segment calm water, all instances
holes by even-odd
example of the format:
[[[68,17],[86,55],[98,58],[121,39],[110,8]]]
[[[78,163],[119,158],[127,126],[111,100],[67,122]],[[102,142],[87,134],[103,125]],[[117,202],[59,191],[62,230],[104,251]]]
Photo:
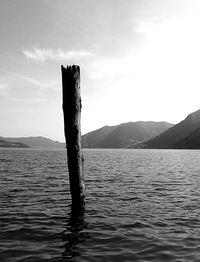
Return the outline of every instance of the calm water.
[[[200,261],[200,151],[154,150],[84,150],[87,199],[85,214],[78,217],[72,217],[70,210],[70,200],[65,151],[15,150],[0,150],[0,262],[60,261],[171,261]]]

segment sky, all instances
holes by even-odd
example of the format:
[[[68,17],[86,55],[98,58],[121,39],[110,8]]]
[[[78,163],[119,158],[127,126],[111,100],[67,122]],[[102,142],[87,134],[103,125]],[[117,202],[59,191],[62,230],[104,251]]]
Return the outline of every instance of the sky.
[[[76,64],[81,66],[82,126],[82,134],[107,125],[115,125],[126,122],[137,121],[165,121],[176,124],[185,118],[188,114],[200,109],[200,9],[200,0],[195,0],[52,0],[0,0],[0,7],[0,136],[9,137],[36,136],[44,136],[55,140],[64,141],[62,102],[61,66]]]

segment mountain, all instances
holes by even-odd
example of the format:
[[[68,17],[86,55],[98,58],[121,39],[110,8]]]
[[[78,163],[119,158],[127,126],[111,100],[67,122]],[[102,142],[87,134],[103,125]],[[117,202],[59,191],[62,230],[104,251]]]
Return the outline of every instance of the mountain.
[[[106,126],[102,128],[89,133],[83,136],[82,140],[83,142],[83,147],[104,148],[135,148],[140,143],[146,140],[148,140],[160,134],[174,125],[164,122],[155,122],[151,121],[147,122],[140,121],[138,122],[131,122],[109,127],[110,126]]]
[[[177,124],[158,136],[150,140],[145,143],[142,145],[146,148],[155,148],[159,149],[160,148],[164,149],[171,148],[177,148],[180,142],[184,139],[191,135],[194,132],[200,127],[200,110],[197,111],[192,113],[187,116],[184,120]],[[182,142],[182,146],[183,144],[185,142]]]
[[[7,148],[28,148],[30,147],[26,145],[26,144],[14,142],[8,142],[4,140],[0,139],[0,147]]]
[[[180,149],[200,149],[200,128],[197,128],[194,132],[185,138],[178,142],[175,146],[175,148]]]
[[[54,141],[50,139],[43,137],[40,136],[36,137],[25,137],[17,138],[11,137],[3,138],[5,137],[0,137],[0,139],[2,139],[7,142],[12,142],[23,143],[27,145],[32,148],[38,148],[55,149],[60,149],[65,148],[65,143],[57,142],[59,141]]]
[[[97,144],[101,141],[115,129],[119,126],[105,126],[101,128],[94,131],[88,133],[82,136],[82,143],[83,147],[90,148],[95,148]]]

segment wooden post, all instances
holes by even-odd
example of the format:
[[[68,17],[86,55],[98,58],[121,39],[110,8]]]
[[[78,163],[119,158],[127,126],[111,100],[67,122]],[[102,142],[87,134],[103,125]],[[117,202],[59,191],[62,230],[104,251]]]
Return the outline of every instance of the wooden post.
[[[67,66],[67,68],[61,66],[62,75],[63,97],[63,103],[64,125],[65,135],[67,150],[68,168],[69,172],[70,190],[72,201],[72,209],[78,210],[83,208],[85,203],[85,187],[84,183],[83,162],[83,156],[81,144],[81,108],[80,85],[80,68],[76,65],[71,66]]]

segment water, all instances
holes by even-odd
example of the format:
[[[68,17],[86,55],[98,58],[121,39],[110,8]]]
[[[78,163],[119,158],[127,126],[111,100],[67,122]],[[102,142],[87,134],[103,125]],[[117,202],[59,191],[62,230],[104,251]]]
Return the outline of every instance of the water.
[[[162,150],[84,150],[87,200],[85,213],[75,218],[70,210],[70,199],[66,163],[66,150],[13,150],[0,150],[0,262],[71,261],[177,261],[200,261],[200,160],[200,151]]]

